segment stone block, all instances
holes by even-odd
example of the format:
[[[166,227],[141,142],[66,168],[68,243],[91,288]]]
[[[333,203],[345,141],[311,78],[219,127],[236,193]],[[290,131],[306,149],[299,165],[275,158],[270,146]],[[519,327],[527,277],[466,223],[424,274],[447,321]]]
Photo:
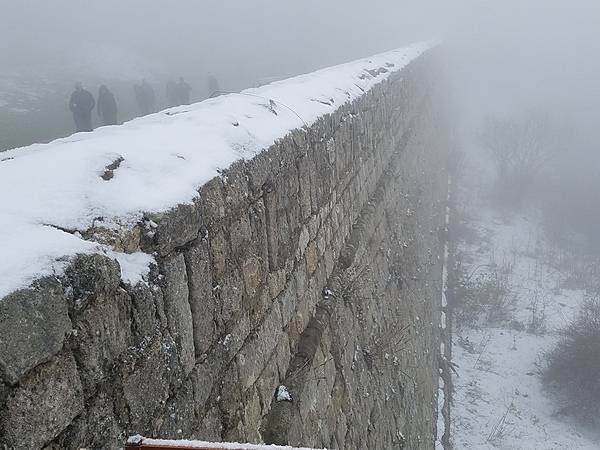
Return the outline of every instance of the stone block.
[[[101,295],[109,297],[117,291],[120,285],[121,279],[121,274],[119,264],[115,260],[99,254],[83,254],[75,257],[65,272],[65,280],[64,284],[69,287],[73,302],[72,309],[75,314],[80,310],[85,308],[87,301]]]
[[[246,163],[246,167],[251,195],[254,199],[263,196],[265,185],[270,184],[274,178],[278,176],[280,169],[279,163],[281,150],[280,145],[275,144],[266,151],[260,153]]]
[[[278,304],[282,319],[282,328],[286,327],[289,322],[293,316],[294,312],[296,308],[297,300],[297,286],[298,286],[296,277],[292,277],[282,293],[281,292],[275,300]]]
[[[69,318],[67,302],[61,285],[55,280],[49,278],[40,281],[31,288],[19,290],[0,300],[0,373],[8,384],[15,384],[27,372],[39,364],[47,360],[61,349],[66,335],[71,329],[71,322]]]
[[[234,267],[229,267],[227,273],[223,274],[223,277],[219,279],[214,279],[213,284],[215,284],[213,291],[215,298],[217,328],[222,332],[232,326],[232,324],[239,320],[240,316],[245,312],[247,312],[249,308],[245,310],[243,301],[244,295],[244,281],[241,272]]]
[[[290,231],[285,211],[280,209],[280,204],[278,203],[279,197],[276,193],[272,191],[264,194],[263,200],[265,205],[266,229],[269,263],[269,271],[276,271],[284,266],[288,250]]]
[[[266,214],[265,205],[263,199],[261,198],[251,205],[248,211],[248,215],[250,222],[251,236],[250,238],[254,254],[256,256],[260,258],[266,266],[268,259],[267,225],[266,220]]]
[[[236,356],[236,363],[238,367],[240,381],[242,384],[242,390],[246,390],[255,383],[261,373],[264,369],[269,359],[282,335],[281,318],[278,307],[275,305],[268,313],[264,321],[256,332],[254,338],[250,339],[240,350]]]
[[[221,279],[227,271],[227,259],[230,257],[230,253],[228,243],[228,237],[225,233],[225,230],[221,228],[217,228],[211,232],[208,238],[209,252],[213,276],[218,279]]]
[[[300,231],[298,239],[298,244],[296,252],[296,260],[300,260],[304,255],[310,239],[310,235],[307,226],[303,226]]]
[[[159,431],[158,435],[165,439],[182,439],[191,437],[192,429],[195,419],[195,410],[194,383],[189,377],[173,396],[167,401],[165,411],[160,417],[156,418],[156,427]]]
[[[42,447],[51,441],[64,429],[83,411],[84,405],[82,390],[74,358],[70,353],[57,355],[47,362],[35,368],[21,381],[18,387],[9,395],[4,410],[0,415],[0,429],[2,433],[0,440],[7,448],[18,450],[28,450]]]
[[[134,344],[136,345],[142,340],[153,334],[162,327],[168,327],[166,316],[164,310],[164,304],[163,293],[159,286],[155,284],[148,284],[140,283],[127,289],[131,297],[131,315]]]
[[[7,384],[0,380],[0,405],[4,404],[11,390]]]
[[[319,263],[319,257],[317,245],[314,240],[308,243],[305,254],[306,268],[307,273],[309,276],[314,273]]]
[[[264,267],[261,260],[254,256],[251,256],[243,262],[241,267],[242,271],[245,293],[251,298],[256,297],[263,282],[264,278]],[[270,281],[270,274],[269,279]]]
[[[243,402],[239,404],[239,410],[236,415],[234,423],[231,423],[229,428],[226,429],[223,438],[229,442],[239,442],[239,441],[260,443],[262,439],[259,433],[261,407],[259,395],[253,388],[245,397]]]
[[[218,348],[221,352],[219,357],[222,358],[225,363],[229,363],[241,348],[251,332],[254,326],[251,318],[249,312],[245,312],[237,317],[236,320],[229,323],[221,328],[222,332]]]
[[[175,344],[170,338],[157,334],[147,339],[143,346],[133,349],[124,361],[120,373],[122,395],[119,399],[125,402],[130,427],[140,433],[152,430],[150,425],[152,418],[160,416],[161,412],[165,405],[170,393],[170,387],[177,372],[178,365]]]
[[[317,209],[316,213],[311,216],[308,222],[309,235],[309,239],[312,240],[316,239],[317,235],[318,232],[321,225],[321,217]]]
[[[160,263],[160,269],[164,277],[161,283],[164,296],[164,305],[170,334],[175,342],[180,365],[186,377],[195,365],[194,332],[192,314],[189,300],[188,283],[185,259],[183,254],[178,254],[165,258]]]
[[[197,238],[200,232],[202,225],[200,207],[197,201],[193,203],[187,204],[181,204],[170,210],[164,213],[157,213],[147,214],[145,218],[147,225],[146,230],[142,235],[141,245],[143,250],[149,253],[156,251],[160,256],[164,256],[170,253],[177,248],[181,247]]]
[[[239,213],[236,217],[231,219],[228,229],[229,241],[231,252],[229,256],[233,261],[241,261],[250,254],[256,254],[253,248],[254,244],[252,240],[252,233],[250,219],[250,214],[246,211],[244,211]]]
[[[298,188],[298,202],[300,207],[301,221],[304,222],[309,218],[312,213],[311,195],[310,182],[311,178],[310,171],[311,167],[308,156],[305,153],[300,155],[297,160],[299,185]]]
[[[219,374],[224,361],[223,361],[212,356],[196,366],[190,375],[193,388],[194,407],[198,416],[204,415],[209,408],[208,401],[212,391],[215,387],[219,385]]]
[[[187,250],[184,255],[186,268],[187,272],[189,292],[189,301],[192,318],[195,356],[198,357],[207,351],[216,340],[215,313],[215,299],[213,293],[213,283],[208,250],[208,245],[206,241],[199,241],[198,243]]]
[[[225,204],[224,191],[221,177],[215,177],[200,187],[199,194],[199,198],[198,202],[199,208],[199,213],[202,220],[202,225],[206,227],[210,233],[213,231],[215,226],[222,222],[226,215],[226,209]]]
[[[335,261],[334,257],[334,253],[332,249],[328,248],[327,248],[324,253],[324,260],[326,275],[327,279],[333,273]]]
[[[271,299],[275,298],[285,289],[286,283],[286,272],[284,268],[279,270],[268,274],[268,280],[269,294]]]
[[[281,381],[285,379],[285,375],[287,371],[290,364],[291,356],[290,344],[289,340],[288,335],[284,333],[281,337],[273,354],[272,359],[276,366],[279,374],[279,380]]]
[[[239,160],[230,165],[227,169],[223,170],[221,174],[221,180],[223,188],[223,194],[226,213],[228,215],[235,212],[247,209],[251,199],[245,161]]]
[[[86,406],[84,412],[75,418],[73,421],[45,450],[79,450],[83,448],[99,449],[104,448],[120,448],[123,444],[125,433],[119,423],[118,419],[115,415],[113,403],[111,396],[112,392],[101,392],[86,402]]]
[[[211,442],[218,442],[222,440],[222,434],[223,428],[222,415],[220,409],[216,406],[214,406],[209,409],[207,413],[202,416],[194,431],[194,437]]]
[[[96,385],[110,374],[117,359],[132,343],[130,320],[130,299],[126,292],[122,290],[107,298],[101,295],[88,302],[87,307],[76,315],[73,321],[73,333],[71,339],[71,346],[79,365],[80,376],[86,397],[93,395],[96,389]]]
[[[317,250],[319,257],[323,256],[324,253],[327,247],[326,232],[326,228],[327,228],[325,219],[323,220],[322,221],[322,226],[319,233],[318,232],[317,237],[315,241],[316,242]]]

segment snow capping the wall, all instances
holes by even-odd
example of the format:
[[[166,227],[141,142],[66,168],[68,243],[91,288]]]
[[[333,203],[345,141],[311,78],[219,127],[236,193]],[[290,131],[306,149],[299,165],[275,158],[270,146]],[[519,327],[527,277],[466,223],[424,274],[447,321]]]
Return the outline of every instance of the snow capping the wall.
[[[147,212],[164,212],[178,205],[192,202],[201,186],[239,159],[250,159],[295,129],[311,125],[321,117],[358,98],[434,46],[436,42],[421,42],[381,54],[259,87],[189,105],[172,108],[116,126],[102,127],[91,133],[80,133],[45,144],[38,144],[2,153],[0,157],[0,246],[3,254],[0,263],[0,298],[16,290],[27,286],[37,278],[59,273],[76,253],[103,253],[119,261],[124,281],[133,284],[141,281],[153,258],[142,253],[126,254],[117,252],[105,245],[85,240],[80,233],[92,227],[99,219],[104,227],[125,228],[135,226]],[[102,178],[109,165],[121,161],[109,180]]]

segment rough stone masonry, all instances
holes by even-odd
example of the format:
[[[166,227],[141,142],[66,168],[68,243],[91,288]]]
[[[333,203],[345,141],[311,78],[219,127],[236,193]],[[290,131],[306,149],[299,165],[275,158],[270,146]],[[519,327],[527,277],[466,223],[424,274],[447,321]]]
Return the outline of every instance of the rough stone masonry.
[[[157,226],[150,232],[140,224],[120,247],[156,254],[148,282],[130,286],[121,281],[119,263],[100,255],[79,255],[61,276],[44,278],[0,301],[0,449],[114,449],[122,447],[127,436],[138,433],[150,437],[259,442],[340,449],[433,449],[436,431],[442,236],[446,179],[447,130],[434,50],[430,50],[353,102],[343,105],[311,126],[295,130],[251,160],[237,162],[201,188],[196,202],[145,218]],[[277,401],[278,387],[285,386],[292,400]]]

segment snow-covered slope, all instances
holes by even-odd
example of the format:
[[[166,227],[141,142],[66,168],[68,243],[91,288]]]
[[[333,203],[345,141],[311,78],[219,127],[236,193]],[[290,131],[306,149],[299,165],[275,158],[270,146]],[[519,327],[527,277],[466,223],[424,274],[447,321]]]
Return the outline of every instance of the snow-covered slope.
[[[491,274],[491,280],[500,277],[505,288],[502,301],[486,307],[482,317],[474,322],[455,327],[453,342],[453,362],[458,365],[458,376],[454,377],[453,440],[455,449],[558,450],[585,450],[600,449],[598,437],[572,423],[561,411],[561,406],[543,387],[540,372],[544,352],[552,348],[559,336],[558,331],[567,324],[576,313],[584,299],[585,291],[566,288],[563,282],[566,276],[558,268],[553,259],[552,246],[544,237],[544,229],[540,215],[534,208],[510,214],[490,207],[487,199],[478,198],[477,194],[487,191],[487,185],[470,184],[462,189],[459,209],[464,209],[466,227],[472,231],[459,246],[460,259],[463,263],[463,271],[473,283],[485,274]],[[468,174],[481,173],[481,169],[469,168]]]
[[[190,201],[196,196],[198,188],[236,160],[252,157],[292,130],[312,123],[322,116],[357,98],[430,48],[433,43],[419,43],[393,51],[260,87],[186,106],[182,106],[137,119],[120,126],[103,127],[91,133],[80,133],[42,145],[35,145],[2,153],[0,157],[0,289],[0,298],[40,276],[51,274],[62,267],[59,261],[78,252],[106,251],[100,245],[84,240],[76,234],[60,230],[86,230],[98,216],[120,228],[137,222],[144,212],[159,212]],[[107,166],[120,159],[121,163],[110,182],[101,177]]]

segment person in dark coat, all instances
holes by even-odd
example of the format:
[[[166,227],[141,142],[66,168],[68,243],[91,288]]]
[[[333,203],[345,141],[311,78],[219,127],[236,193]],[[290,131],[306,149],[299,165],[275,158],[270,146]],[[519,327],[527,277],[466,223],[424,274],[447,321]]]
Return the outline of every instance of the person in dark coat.
[[[91,117],[91,113],[95,105],[95,101],[91,93],[83,88],[82,83],[78,82],[75,87],[75,91],[72,93],[69,104],[69,107],[72,112],[77,132],[88,132],[93,130]]]
[[[168,107],[172,107],[180,105],[179,104],[179,99],[177,85],[173,80],[169,80],[166,86],[166,97],[167,99]]]
[[[134,87],[134,91],[135,99],[139,109],[140,113],[142,116],[147,114],[147,109],[143,95],[142,89],[140,84],[135,84]]]
[[[207,81],[208,81],[208,88],[209,98],[213,98],[219,95],[220,95],[220,90],[218,82],[216,78],[213,74],[209,74]]]
[[[145,104],[147,109],[147,114],[156,112],[156,99],[155,92],[152,86],[144,79],[141,85],[142,94],[145,100]]]
[[[146,80],[142,80],[141,84],[136,84],[134,87],[135,98],[142,116],[155,112],[155,93],[152,87]]]
[[[97,109],[98,115],[102,118],[104,125],[117,125],[117,105],[114,96],[106,86],[102,85],[99,89],[98,99],[97,104]]]
[[[190,103],[190,95],[192,88],[188,83],[184,81],[183,77],[180,77],[177,86],[178,97],[180,105],[184,104],[186,105]]]

